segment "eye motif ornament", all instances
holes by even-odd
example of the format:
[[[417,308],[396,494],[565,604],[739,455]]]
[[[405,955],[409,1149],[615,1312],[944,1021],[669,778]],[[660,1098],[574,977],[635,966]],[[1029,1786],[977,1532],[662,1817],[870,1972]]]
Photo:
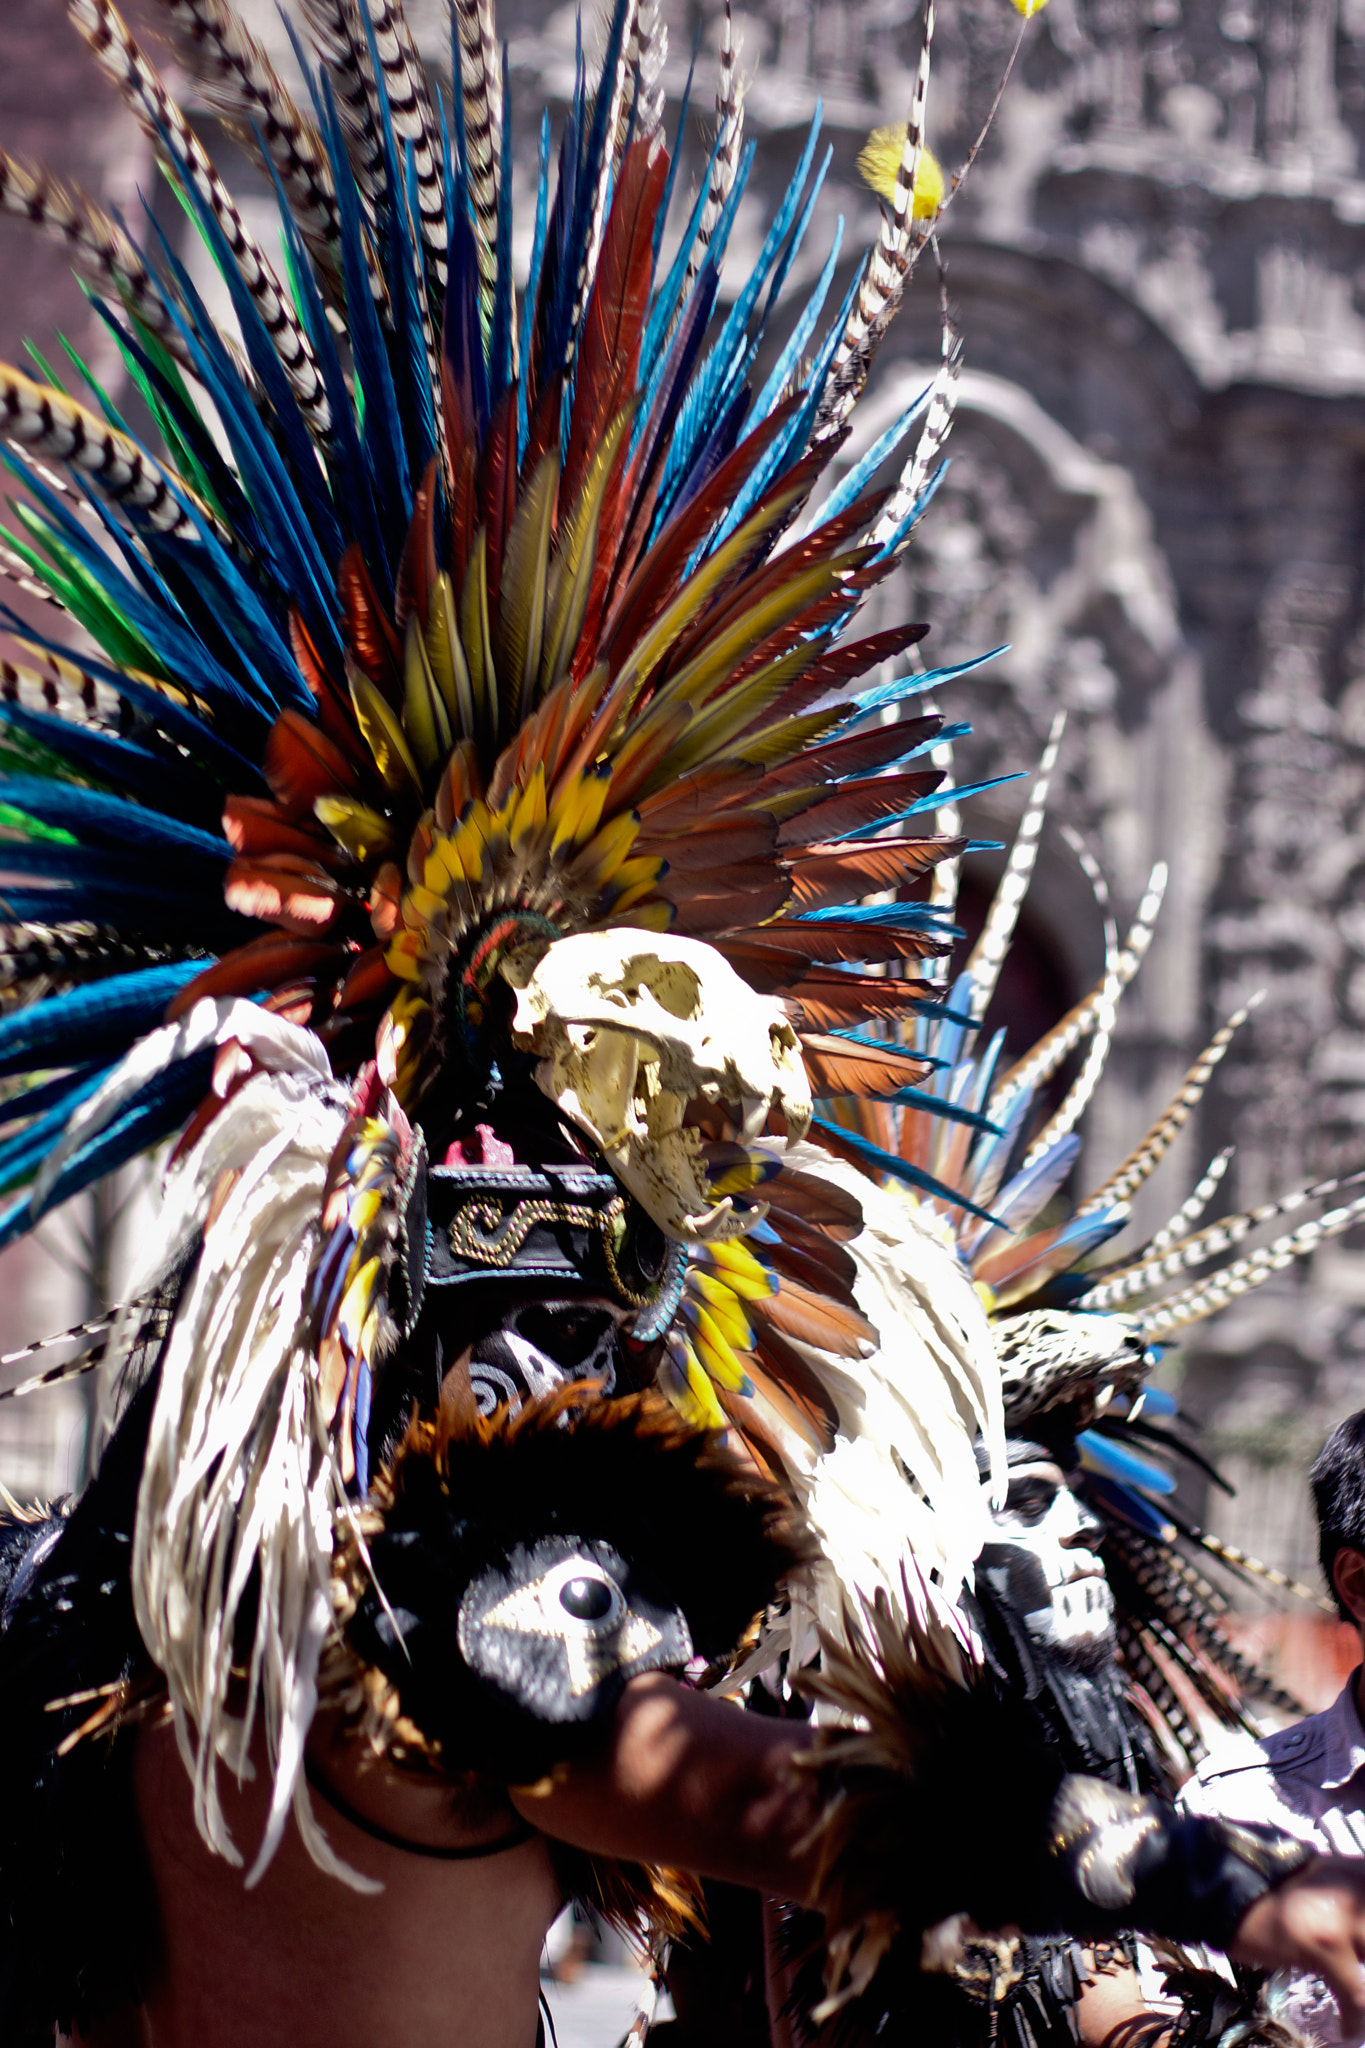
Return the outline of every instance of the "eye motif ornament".
[[[624,1559],[607,1543],[555,1536],[512,1550],[505,1565],[488,1569],[473,1580],[461,1601],[457,1626],[460,1655],[477,1676],[511,1694],[540,1719],[550,1723],[589,1720],[600,1710],[602,1689],[618,1690],[628,1679],[651,1669],[681,1669],[692,1657],[691,1636],[681,1611],[652,1601],[638,1588]]]

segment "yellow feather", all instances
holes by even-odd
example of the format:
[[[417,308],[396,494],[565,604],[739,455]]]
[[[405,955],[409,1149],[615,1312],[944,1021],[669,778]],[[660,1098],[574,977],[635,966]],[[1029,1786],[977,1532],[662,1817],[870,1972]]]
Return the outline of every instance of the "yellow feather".
[[[441,571],[432,591],[425,640],[425,648],[434,677],[443,697],[454,728],[464,737],[474,737],[474,703],[469,673],[456,621],[455,595],[449,573]]]
[[[729,1343],[745,1350],[752,1349],[753,1339],[752,1329],[733,1290],[716,1276],[695,1267],[689,1275],[689,1285],[695,1294],[702,1297],[708,1310]]]
[[[419,885],[409,889],[403,900],[403,911],[405,920],[419,921],[428,925],[443,913],[446,907],[446,900],[443,893],[437,893]]]
[[[893,202],[905,143],[906,131],[903,125],[879,127],[871,132],[857,160],[857,169],[867,184],[888,203]],[[929,219],[941,209],[944,193],[944,177],[939,161],[922,145],[916,168],[913,211],[914,219]],[[1013,0],[1016,7],[1026,15],[1038,10],[1047,0]]]
[[[338,1320],[343,1333],[357,1332],[367,1312],[380,1271],[381,1259],[377,1256],[365,1261],[349,1284],[343,1297]]]
[[[389,819],[369,807],[349,799],[323,795],[314,801],[314,813],[325,828],[358,862],[367,865],[395,851],[397,845]]]
[[[596,451],[577,500],[561,530],[560,544],[549,570],[539,689],[542,697],[558,684],[566,673],[583,624],[595,566],[598,528],[603,497],[634,409],[633,404],[617,415]]]
[[[461,599],[460,634],[470,679],[475,734],[488,730],[497,733],[497,681],[491,646],[487,582],[486,530],[481,526],[474,536]]]
[[[680,701],[702,706],[756,646],[815,602],[837,590],[855,564],[845,555],[812,567],[788,579],[746,610],[661,688],[651,702],[651,713]]]
[[[808,650],[800,647],[767,664],[693,720],[677,748],[670,753],[647,787],[652,787],[656,781],[670,781],[720,756],[757,720],[777,704],[792,681],[809,662]]]
[[[705,1309],[698,1305],[696,1311],[698,1324],[691,1338],[700,1360],[712,1381],[729,1392],[741,1391],[747,1376],[719,1327]]]
[[[612,914],[600,920],[592,929],[612,929],[620,927],[660,933],[669,931],[676,921],[676,909],[672,904],[660,899],[636,903],[631,901],[613,906]]]
[[[784,519],[804,494],[799,488],[780,493],[769,504],[752,514],[693,574],[633,648],[615,682],[614,690],[626,714],[638,687],[693,618],[700,613],[720,583],[752,549],[757,539]]]
[[[421,978],[423,970],[424,935],[415,931],[403,930],[396,935],[386,950],[385,963],[391,973],[407,982],[416,982]]]
[[[408,618],[404,654],[405,686],[403,712],[403,725],[416,759],[427,773],[445,761],[453,745],[454,733],[448,709],[431,668],[417,619],[414,613]]]
[[[443,835],[435,841],[424,865],[423,879],[426,887],[437,893],[445,893],[452,884],[462,883],[466,878],[464,869],[451,839]]]
[[[696,1404],[697,1415],[693,1418],[701,1428],[725,1428],[725,1419],[710,1380],[690,1341],[686,1346],[686,1368],[688,1388]]]
[[[591,887],[602,887],[626,860],[639,831],[639,819],[632,811],[614,817],[592,837],[567,869],[571,879]]]
[[[398,719],[376,688],[354,663],[347,660],[347,677],[357,722],[385,786],[397,794],[409,783],[421,794],[421,780]]]
[[[519,500],[507,538],[500,575],[497,644],[498,670],[504,695],[501,711],[502,728],[510,732],[531,704],[533,686],[540,672],[546,601],[546,578],[559,475],[558,455],[551,451],[542,457]]]
[[[544,765],[538,764],[529,784],[517,801],[511,824],[510,837],[513,852],[519,855],[524,851],[530,839],[544,828],[547,816]]]

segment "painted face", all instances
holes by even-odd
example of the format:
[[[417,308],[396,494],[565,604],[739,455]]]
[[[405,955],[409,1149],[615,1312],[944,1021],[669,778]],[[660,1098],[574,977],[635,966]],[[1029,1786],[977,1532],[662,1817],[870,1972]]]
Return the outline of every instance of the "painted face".
[[[596,1301],[529,1301],[509,1311],[495,1328],[478,1337],[466,1355],[471,1385],[481,1413],[488,1414],[505,1402],[519,1407],[522,1401],[546,1394],[570,1380],[595,1380],[604,1396],[616,1391],[618,1356],[618,1327],[623,1311]]]
[[[1114,1653],[1113,1600],[1096,1547],[1100,1532],[1098,1522],[1070,1487],[1060,1466],[1039,1446],[1011,1444],[1009,1492],[1004,1506],[991,1514],[995,1534],[982,1551],[978,1569],[997,1598],[1020,1614],[1032,1639],[1065,1662],[1094,1671]]]

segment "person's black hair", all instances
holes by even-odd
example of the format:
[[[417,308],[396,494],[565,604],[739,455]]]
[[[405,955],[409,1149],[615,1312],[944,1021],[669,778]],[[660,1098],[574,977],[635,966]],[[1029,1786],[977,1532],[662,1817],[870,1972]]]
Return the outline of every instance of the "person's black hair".
[[[1359,1626],[1337,1594],[1332,1573],[1338,1552],[1347,1547],[1365,1554],[1365,1408],[1343,1420],[1327,1439],[1313,1464],[1310,1475],[1318,1527],[1320,1563],[1328,1588],[1344,1621]]]

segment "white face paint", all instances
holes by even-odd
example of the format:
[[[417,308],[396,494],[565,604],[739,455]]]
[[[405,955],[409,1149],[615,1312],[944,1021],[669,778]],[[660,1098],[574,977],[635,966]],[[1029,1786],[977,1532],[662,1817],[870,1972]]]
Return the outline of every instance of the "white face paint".
[[[1021,1615],[1031,1637],[1066,1661],[1094,1669],[1113,1653],[1113,1600],[1096,1547],[1100,1533],[1099,1523],[1068,1485],[1061,1468],[1040,1452],[1036,1460],[1012,1462],[1007,1503],[991,1515],[994,1534],[982,1551],[978,1569],[997,1598]]]

